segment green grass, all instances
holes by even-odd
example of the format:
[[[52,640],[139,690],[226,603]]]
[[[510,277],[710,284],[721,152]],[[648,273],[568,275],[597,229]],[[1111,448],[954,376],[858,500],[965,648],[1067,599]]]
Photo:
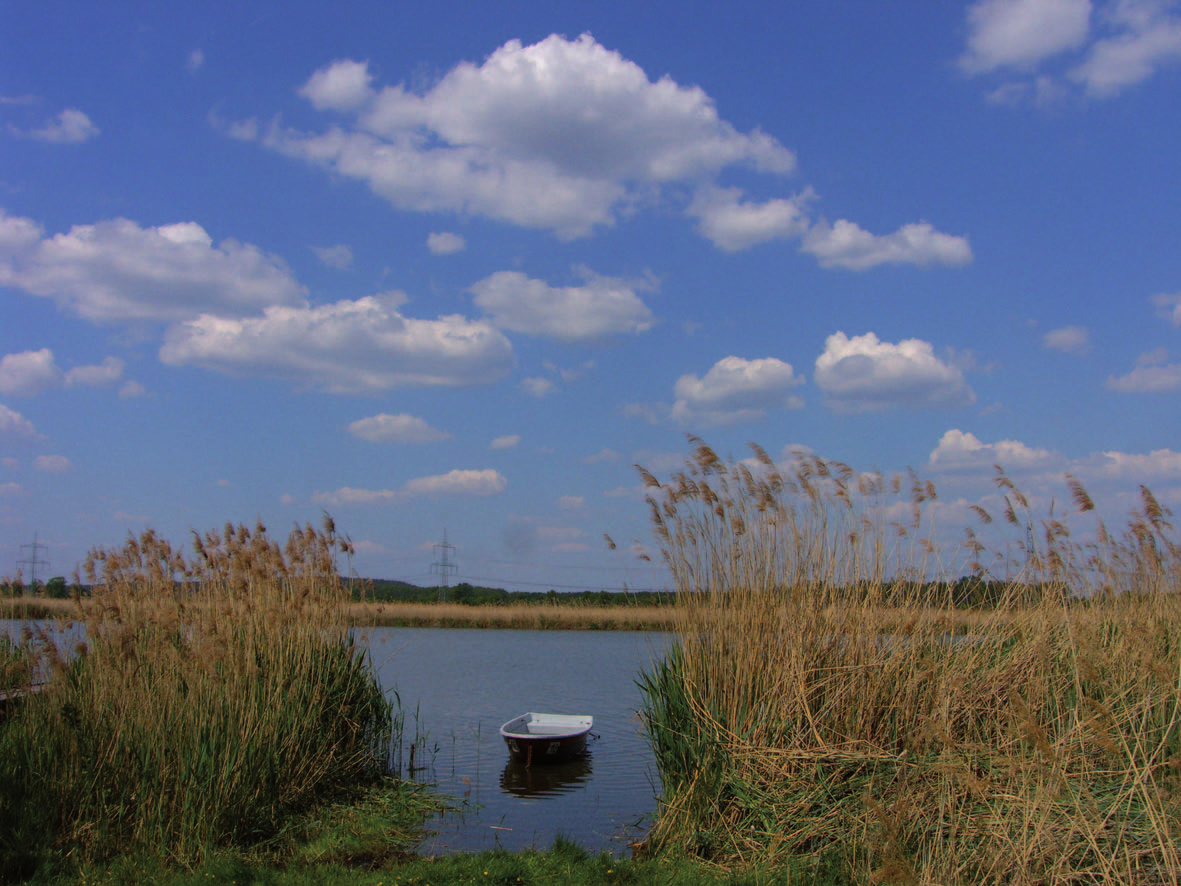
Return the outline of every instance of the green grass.
[[[189,871],[163,867],[157,859],[129,856],[102,865],[86,866],[34,880],[40,886],[135,886],[148,882],[165,886],[272,886],[469,886],[474,883],[501,886],[711,886],[848,886],[852,883],[836,864],[817,862],[784,866],[774,871],[749,870],[729,872],[705,866],[686,856],[624,860],[605,854],[593,855],[559,837],[551,849],[516,852],[494,851],[429,859],[408,858],[371,868],[329,863],[312,865],[290,864],[282,867],[225,854],[214,857]]]
[[[87,566],[94,595],[78,602],[87,637],[68,660],[43,643],[42,671],[53,674],[48,690],[24,701],[0,727],[0,876],[28,876],[60,855],[96,863],[124,854],[153,855],[178,866],[192,865],[219,848],[255,846],[276,839],[298,818],[347,792],[380,782],[390,771],[400,722],[381,688],[364,647],[349,636],[341,613],[349,598],[332,565],[341,543],[329,525],[324,532],[297,528],[282,551],[263,529],[227,526],[224,533],[195,537],[196,556],[188,559],[150,531],[114,551],[94,551]]]

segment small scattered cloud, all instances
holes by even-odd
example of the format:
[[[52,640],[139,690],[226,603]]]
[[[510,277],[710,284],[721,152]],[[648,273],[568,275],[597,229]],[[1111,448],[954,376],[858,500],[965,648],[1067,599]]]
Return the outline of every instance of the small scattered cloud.
[[[1049,467],[1061,463],[1060,457],[1048,450],[1030,447],[1018,441],[1004,440],[994,443],[985,443],[972,434],[955,428],[944,433],[937,446],[930,454],[928,464],[934,470],[988,469],[997,464],[1008,470],[1017,470]]]
[[[561,496],[558,501],[558,507],[562,510],[577,510],[583,508],[585,503],[584,497],[580,496]]]
[[[42,439],[40,434],[36,430],[32,423],[19,413],[0,403],[0,439],[4,440],[27,441],[33,441]]]
[[[148,396],[148,392],[144,385],[137,381],[131,380],[122,385],[119,391],[119,397],[122,399],[136,399]]]
[[[438,496],[483,497],[502,493],[507,487],[507,480],[495,470],[457,470],[443,474],[417,478],[409,481],[401,489],[391,490],[386,489],[378,490],[344,487],[331,492],[317,492],[311,497],[314,503],[335,506],[393,504],[417,498]]]
[[[195,73],[202,67],[205,61],[205,56],[203,51],[199,48],[191,51],[187,56],[185,66],[190,73]]]
[[[1159,449],[1146,454],[1124,453],[1116,451],[1106,451],[1101,454],[1101,458],[1091,460],[1091,470],[1099,476],[1106,478],[1132,481],[1138,483],[1143,483],[1155,480],[1181,478],[1181,453],[1168,449]]]
[[[462,236],[448,232],[429,233],[427,241],[428,250],[435,255],[448,255],[457,253],[466,249],[466,241]]]
[[[968,46],[960,61],[961,67],[970,74],[984,73],[1007,67],[1028,69],[1047,58],[1083,45],[1088,38],[1092,5],[1090,0],[979,0],[968,8]]]
[[[911,264],[921,266],[934,264],[952,266],[969,264],[973,257],[967,238],[937,232],[928,222],[907,224],[891,235],[873,235],[852,222],[842,219],[831,225],[825,222],[814,225],[804,237],[802,249],[816,257],[822,267],[838,267],[851,270],[862,271],[884,264]]]
[[[347,111],[353,110],[369,102],[375,95],[371,87],[372,78],[368,70],[368,63],[349,60],[339,60],[316,71],[299,91],[300,95],[309,100],[317,110]]]
[[[942,233],[926,222],[906,224],[893,234],[882,236],[872,234],[844,218],[832,224],[822,220],[815,222],[809,217],[809,204],[817,198],[810,186],[791,198],[775,198],[760,202],[744,200],[740,188],[702,188],[686,211],[698,220],[698,231],[723,251],[735,252],[772,240],[801,240],[801,251],[814,256],[822,267],[867,270],[882,264],[942,265],[953,266],[971,263],[972,253],[967,238]]]
[[[41,128],[26,132],[13,128],[14,133],[36,140],[56,144],[79,144],[98,137],[101,131],[84,112],[70,107],[59,113],[57,117],[47,123]]]
[[[47,473],[60,474],[67,472],[72,468],[72,464],[67,457],[58,455],[42,455],[34,459],[33,466],[36,470]]]
[[[532,335],[545,336],[569,342],[599,340],[613,335],[642,333],[651,328],[655,321],[652,313],[636,294],[636,290],[653,286],[649,281],[633,282],[598,275],[586,268],[575,268],[576,272],[585,282],[580,286],[555,287],[516,271],[503,271],[495,273],[471,286],[475,304],[488,314],[495,325],[501,328]]]
[[[1171,294],[1160,294],[1153,296],[1150,300],[1156,307],[1159,315],[1168,320],[1175,326],[1181,326],[1181,292]]]
[[[370,442],[387,443],[422,444],[450,439],[452,435],[433,427],[423,419],[407,414],[390,415],[383,413],[352,422],[348,427],[349,432],[354,436]]]
[[[64,379],[66,386],[104,387],[116,385],[123,377],[124,363],[120,358],[108,357],[101,364],[75,367],[65,372]]]
[[[804,379],[796,374],[790,364],[775,358],[745,359],[733,355],[718,361],[702,378],[688,373],[677,380],[674,391],[675,401],[670,416],[680,424],[701,423],[707,425],[725,425],[762,418],[771,409],[801,408],[804,401],[793,392],[795,388],[804,383]]]
[[[46,347],[39,350],[7,355],[0,360],[0,393],[19,396],[33,396],[51,389],[80,386],[98,387],[114,385],[122,378],[124,366],[122,359],[107,357],[102,364],[76,367],[64,372],[57,365],[52,351]]]
[[[584,463],[588,464],[603,463],[617,463],[621,458],[620,453],[613,449],[605,448],[584,459]]]
[[[1105,26],[1105,35],[1090,46],[1086,59],[1069,73],[1070,78],[1083,86],[1089,95],[1100,98],[1110,97],[1151,77],[1158,69],[1181,61],[1181,18],[1171,9],[1176,4],[1151,0],[1120,0],[1104,6],[1102,22]]]
[[[1137,361],[1137,366],[1130,372],[1122,376],[1109,376],[1105,385],[1107,389],[1121,393],[1169,393],[1181,389],[1181,364],[1168,362],[1169,354],[1166,348],[1158,348],[1140,355]]]
[[[1149,0],[979,0],[968,8],[968,47],[960,59],[960,67],[968,74],[1010,77],[987,93],[994,103],[1045,105],[1065,97],[1073,86],[1091,98],[1108,99],[1152,77],[1158,70],[1181,61],[1181,15],[1176,14],[1174,3]]]
[[[828,337],[824,352],[816,359],[814,380],[824,392],[829,405],[849,411],[869,411],[897,407],[927,408],[964,406],[975,402],[975,394],[965,381],[962,370],[951,361],[937,358],[931,345],[916,338],[895,343],[881,342],[873,332],[850,338],[841,331]]]
[[[1078,326],[1068,326],[1049,331],[1043,336],[1042,343],[1045,348],[1072,354],[1081,355],[1091,350],[1090,333],[1086,327]]]
[[[701,188],[686,212],[698,220],[698,232],[724,251],[734,252],[776,239],[795,239],[803,236],[811,226],[807,213],[807,204],[816,197],[810,187],[790,198],[775,198],[759,203],[744,200],[740,188]]]
[[[340,270],[346,270],[352,267],[354,259],[351,249],[347,245],[340,244],[328,247],[310,247],[320,261],[327,267]]]
[[[520,384],[521,389],[531,396],[537,398],[543,398],[557,391],[557,388],[553,381],[544,377],[530,377],[522,380]]]
[[[666,403],[640,402],[631,402],[623,405],[619,411],[624,417],[641,419],[649,424],[656,425],[661,423],[668,419],[670,415],[671,407]]]
[[[521,435],[506,435],[497,437],[492,440],[490,444],[490,448],[496,450],[501,450],[515,448],[521,441]]]
[[[63,381],[61,371],[56,365],[52,352],[47,347],[39,350],[6,355],[0,361],[0,394],[20,396],[34,396],[46,390],[60,386]]]

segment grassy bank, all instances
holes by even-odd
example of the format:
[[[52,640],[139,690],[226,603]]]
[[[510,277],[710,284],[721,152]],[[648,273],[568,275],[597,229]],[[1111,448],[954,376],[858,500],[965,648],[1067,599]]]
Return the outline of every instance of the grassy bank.
[[[352,624],[371,626],[456,627],[544,630],[592,630],[663,631],[672,629],[676,622],[676,616],[671,607],[593,606],[556,605],[545,603],[477,606],[451,603],[354,603],[347,608],[348,618]]]
[[[427,627],[544,630],[590,630],[675,631],[683,621],[675,606],[582,606],[544,603],[475,605],[440,602],[407,603],[403,602],[352,602],[344,604],[341,610],[344,622],[352,626]],[[0,618],[76,620],[80,613],[77,601],[22,597],[0,599]],[[921,617],[944,619],[950,632],[964,634],[974,632],[995,619],[1012,617],[1008,610],[936,607],[923,605]],[[895,606],[882,604],[877,607],[879,621],[884,631],[893,632],[905,629],[908,622],[915,617],[914,606]]]
[[[372,671],[367,654],[344,630],[346,595],[332,562],[343,543],[327,523],[323,531],[296,529],[282,549],[260,528],[233,527],[194,538],[192,558],[149,532],[118,549],[93,551],[85,567],[92,595],[77,602],[76,616],[86,623],[85,641],[68,657],[33,631],[22,641],[23,652],[40,657],[39,670],[51,677],[50,689],[22,702],[0,725],[0,871],[19,878],[60,857],[95,863],[125,853],[153,855],[176,864],[192,864],[220,847],[253,846],[281,835],[296,815],[387,777],[399,723]]]
[[[803,858],[836,856],[855,882],[941,883],[1164,883],[1181,876],[1181,608],[1181,552],[1165,512],[1147,490],[1122,537],[1100,528],[1097,543],[1076,545],[1062,520],[1041,520],[1038,542],[995,611],[979,614],[967,634],[952,634],[959,613],[930,599],[923,580],[934,568],[936,552],[923,536],[923,519],[936,490],[913,477],[897,485],[810,457],[784,475],[760,450],[750,465],[724,464],[702,444],[684,470],[665,485],[648,476],[653,521],[680,594],[679,644],[670,657],[645,676],[646,716],[666,791],[651,842],[728,866],[775,866]],[[1002,475],[1007,522],[1024,530],[1021,493]],[[1073,484],[1075,504],[1089,510],[1087,492]],[[981,550],[970,533],[967,554],[979,563]],[[886,513],[908,513],[903,524],[889,523]]]
[[[90,866],[38,880],[44,886],[135,886],[148,882],[162,886],[209,886],[237,884],[300,886],[469,886],[474,883],[504,886],[679,886],[844,886],[849,883],[839,872],[822,864],[804,862],[770,871],[725,871],[704,866],[686,857],[619,859],[606,854],[592,855],[559,837],[552,848],[511,853],[498,851],[434,858],[407,858],[389,861],[378,867],[341,861],[310,864],[294,863],[278,866],[232,855],[218,855],[187,871],[164,867],[156,859],[127,856],[111,863]]]

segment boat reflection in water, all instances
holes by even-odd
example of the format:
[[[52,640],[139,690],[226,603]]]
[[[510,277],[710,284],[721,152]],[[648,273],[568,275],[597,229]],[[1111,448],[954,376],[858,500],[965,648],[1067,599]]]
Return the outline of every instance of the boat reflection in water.
[[[527,766],[523,763],[510,759],[501,774],[500,783],[503,790],[516,796],[537,798],[554,797],[575,792],[584,789],[592,776],[592,757],[589,752],[585,752],[571,760],[542,766]]]

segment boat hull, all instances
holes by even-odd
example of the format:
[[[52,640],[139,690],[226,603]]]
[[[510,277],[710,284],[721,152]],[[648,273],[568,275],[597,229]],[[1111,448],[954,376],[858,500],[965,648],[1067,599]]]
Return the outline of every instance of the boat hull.
[[[569,761],[585,753],[587,737],[593,724],[593,718],[580,715],[554,715],[527,713],[505,723],[500,731],[512,758],[529,766],[535,763],[553,763]]]

